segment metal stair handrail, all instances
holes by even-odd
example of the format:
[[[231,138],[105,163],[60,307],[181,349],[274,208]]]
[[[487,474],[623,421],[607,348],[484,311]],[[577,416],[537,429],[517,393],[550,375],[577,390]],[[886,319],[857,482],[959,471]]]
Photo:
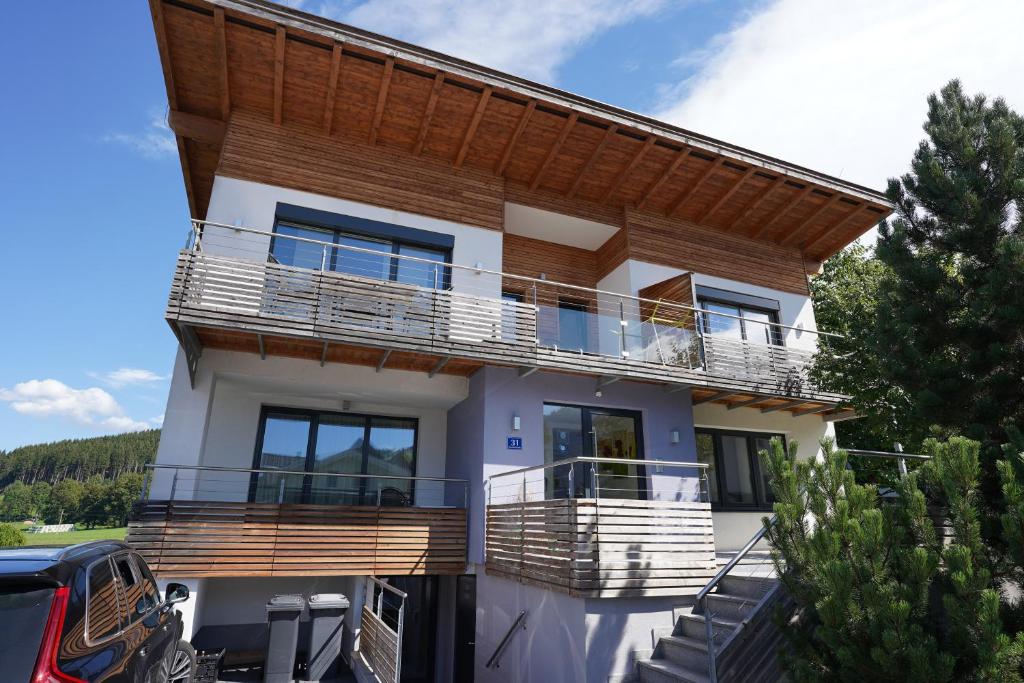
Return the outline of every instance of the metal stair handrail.
[[[516,632],[521,624],[524,631],[526,627],[525,622],[527,614],[527,610],[522,610],[512,624],[498,645],[486,664],[486,668],[500,668],[500,657]]]
[[[704,616],[707,642],[708,674],[710,683],[717,683],[717,669],[716,654],[714,646],[714,633],[713,618],[707,602],[707,597],[744,557],[764,538],[770,527],[774,525],[778,519],[773,514],[762,527],[747,542],[740,551],[736,553],[696,595],[696,604],[702,604]]]

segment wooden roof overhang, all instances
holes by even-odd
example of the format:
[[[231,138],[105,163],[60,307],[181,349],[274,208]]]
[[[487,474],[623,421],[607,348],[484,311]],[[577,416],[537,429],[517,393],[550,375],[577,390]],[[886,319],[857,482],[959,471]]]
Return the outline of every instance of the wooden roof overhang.
[[[521,195],[536,193],[613,209],[631,207],[801,249],[807,261],[823,261],[888,215],[892,209],[882,193],[637,114],[418,47],[261,0],[150,0],[170,108],[169,123],[175,132],[192,216],[205,217],[227,123],[234,110],[260,115],[280,126],[301,128],[427,158],[495,174]]]

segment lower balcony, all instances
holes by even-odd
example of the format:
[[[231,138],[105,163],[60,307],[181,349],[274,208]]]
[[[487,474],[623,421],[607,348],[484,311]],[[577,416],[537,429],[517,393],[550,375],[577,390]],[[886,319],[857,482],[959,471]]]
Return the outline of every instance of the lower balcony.
[[[180,254],[165,316],[180,339],[193,373],[204,347],[280,355],[393,368],[468,375],[484,364],[519,367],[522,373],[547,370],[593,375],[600,383],[628,379],[693,389],[695,400],[819,414],[828,419],[852,416],[839,407],[846,397],[817,388],[809,376],[816,348],[824,352],[824,335],[771,322],[757,322],[668,300],[647,299],[399,254],[215,224],[197,223],[194,242]]]
[[[487,505],[486,562],[487,573],[578,597],[597,598],[696,594],[717,571],[713,526],[704,465],[641,459],[630,465],[613,458],[575,458],[546,465],[507,472],[489,478],[490,498]]]
[[[462,480],[419,477],[390,477],[215,467],[155,466],[151,497],[138,501],[129,523],[126,542],[140,552],[158,577],[308,576],[462,574],[466,567],[466,482]]]

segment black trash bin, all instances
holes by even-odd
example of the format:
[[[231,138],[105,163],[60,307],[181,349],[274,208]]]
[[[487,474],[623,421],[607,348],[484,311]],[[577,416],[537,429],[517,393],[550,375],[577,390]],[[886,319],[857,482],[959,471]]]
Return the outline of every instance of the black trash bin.
[[[299,622],[305,603],[302,595],[278,595],[269,600],[266,607],[269,632],[263,679],[264,683],[290,683],[293,679],[293,675],[298,638]]]
[[[313,681],[331,677],[338,673],[341,662],[343,619],[350,604],[345,594],[311,594],[309,601],[311,624],[306,680]]]

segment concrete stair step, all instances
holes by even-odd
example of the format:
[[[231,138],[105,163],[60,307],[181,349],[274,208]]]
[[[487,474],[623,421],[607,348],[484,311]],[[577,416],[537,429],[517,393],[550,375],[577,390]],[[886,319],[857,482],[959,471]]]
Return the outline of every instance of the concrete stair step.
[[[718,585],[718,594],[760,598],[766,594],[779,582],[775,579],[760,577],[728,576],[722,578]]]
[[[758,599],[750,596],[739,596],[720,593],[712,593],[707,596],[707,607],[711,612],[714,619],[733,621],[741,621],[753,611],[758,603]]]
[[[664,659],[652,659],[638,661],[639,680],[643,683],[709,683],[706,667],[698,670],[689,668]]]
[[[690,669],[699,670],[707,667],[708,655],[706,640],[702,637],[698,638],[682,635],[675,635],[661,637],[655,651],[655,658],[662,658]]]
[[[683,635],[697,638],[702,640],[706,640],[706,627],[704,614],[681,614],[677,620],[676,635]],[[715,644],[720,645],[733,633],[739,624],[739,621],[717,618],[713,618],[712,622]]]

